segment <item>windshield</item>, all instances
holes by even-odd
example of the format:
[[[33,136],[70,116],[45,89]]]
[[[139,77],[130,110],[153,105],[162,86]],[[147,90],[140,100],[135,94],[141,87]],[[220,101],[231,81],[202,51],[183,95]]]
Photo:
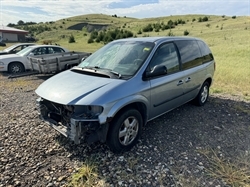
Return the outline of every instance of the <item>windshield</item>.
[[[31,51],[33,48],[29,46],[30,47],[27,47],[17,53],[15,53],[21,56],[28,56],[28,55]]]
[[[151,51],[154,45],[155,44],[151,42],[133,41],[116,41],[108,44],[103,47],[94,53],[86,59],[80,63],[78,67],[84,68],[88,68],[93,67],[100,69],[98,70],[104,69],[109,70],[113,72],[115,72],[121,75],[122,76],[131,76],[135,74],[144,62],[147,57]]]
[[[20,44],[17,44],[13,45],[3,50],[4,51],[9,52],[10,51],[19,45]]]

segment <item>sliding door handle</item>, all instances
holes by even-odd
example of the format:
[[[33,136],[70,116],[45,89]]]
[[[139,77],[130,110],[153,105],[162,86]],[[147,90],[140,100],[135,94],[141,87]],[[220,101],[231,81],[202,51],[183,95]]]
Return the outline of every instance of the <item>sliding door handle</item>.
[[[182,85],[184,83],[183,80],[179,80],[177,84],[177,86]]]
[[[185,81],[186,83],[192,80],[191,79],[190,77],[189,77],[188,78],[187,77]]]

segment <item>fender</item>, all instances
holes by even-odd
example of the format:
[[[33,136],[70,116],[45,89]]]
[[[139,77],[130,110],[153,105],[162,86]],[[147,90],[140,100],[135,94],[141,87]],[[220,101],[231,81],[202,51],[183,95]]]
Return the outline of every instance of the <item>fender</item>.
[[[105,108],[104,106],[104,110],[103,113],[99,116],[99,120],[100,124],[103,124],[109,121],[110,121],[109,118],[113,118],[120,110],[129,105],[135,103],[140,102],[138,103],[142,103],[146,106],[147,110],[149,107],[149,102],[147,98],[145,96],[141,95],[133,95],[129,96],[120,100],[113,104],[111,108]],[[147,112],[147,117],[149,112],[149,110],[148,109]]]

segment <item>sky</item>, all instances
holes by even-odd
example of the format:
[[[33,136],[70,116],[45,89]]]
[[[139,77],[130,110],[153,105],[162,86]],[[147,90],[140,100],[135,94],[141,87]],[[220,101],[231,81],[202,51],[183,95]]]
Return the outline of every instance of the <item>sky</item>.
[[[27,22],[31,21],[36,23],[43,22],[54,21],[75,16],[89,14],[102,14],[113,15],[115,14],[120,17],[126,16],[127,17],[142,18],[157,17],[175,15],[199,14],[210,15],[243,16],[250,16],[250,0],[0,0],[0,24],[5,26],[10,23],[16,24],[20,20]]]

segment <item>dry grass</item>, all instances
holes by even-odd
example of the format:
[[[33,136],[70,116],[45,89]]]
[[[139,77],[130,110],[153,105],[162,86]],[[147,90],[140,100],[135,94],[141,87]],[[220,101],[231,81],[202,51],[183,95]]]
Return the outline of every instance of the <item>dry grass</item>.
[[[6,78],[3,82],[3,75],[0,74],[0,87],[1,93],[10,92],[21,92],[34,90],[36,89],[38,85],[36,84],[32,84],[31,81],[33,80],[25,80],[21,78],[15,79],[10,79],[6,80]]]
[[[224,158],[217,153],[213,150],[211,149],[207,150],[199,151],[206,157],[209,163],[209,167],[205,168],[209,176],[213,177],[214,178],[219,179],[223,181],[228,185],[232,186],[233,187],[249,187],[250,185],[250,154],[247,152],[241,155],[233,160],[228,160]]]
[[[79,168],[77,172],[71,176],[71,178],[69,181],[68,186],[71,187],[103,187],[105,186],[105,182],[99,175],[97,171],[97,164],[92,161],[86,161],[81,168]]]

